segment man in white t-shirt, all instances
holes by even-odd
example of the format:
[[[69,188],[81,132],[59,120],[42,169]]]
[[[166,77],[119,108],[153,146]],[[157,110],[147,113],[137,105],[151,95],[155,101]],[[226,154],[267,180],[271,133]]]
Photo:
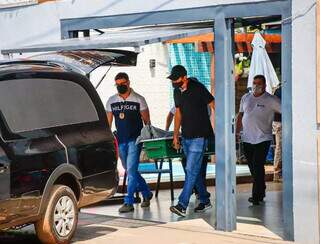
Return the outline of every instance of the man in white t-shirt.
[[[273,138],[272,131],[272,124],[275,111],[276,112],[281,114],[281,102],[277,97],[266,92],[266,78],[262,75],[258,75],[254,77],[252,92],[244,95],[241,100],[239,114],[238,114],[236,131],[237,141],[240,141],[240,130],[243,129],[242,139],[244,146],[244,151],[253,180],[252,196],[247,200],[255,205],[259,205],[259,202],[264,200],[266,187],[265,182],[265,171],[264,166],[270,145]]]

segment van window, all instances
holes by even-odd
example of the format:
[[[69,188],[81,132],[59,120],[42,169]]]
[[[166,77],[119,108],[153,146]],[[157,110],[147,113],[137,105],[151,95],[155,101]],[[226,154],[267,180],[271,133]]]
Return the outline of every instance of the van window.
[[[0,81],[0,109],[11,131],[16,133],[66,125],[97,121],[99,118],[95,107],[87,92],[79,85],[70,81],[54,79],[15,79],[17,80]]]

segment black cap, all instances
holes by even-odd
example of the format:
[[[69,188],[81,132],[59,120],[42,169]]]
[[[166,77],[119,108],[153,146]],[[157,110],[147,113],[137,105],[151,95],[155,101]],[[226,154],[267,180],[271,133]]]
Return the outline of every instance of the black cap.
[[[187,74],[187,70],[183,67],[185,66],[180,65],[176,65],[172,68],[171,73],[167,78],[174,81],[180,78],[181,77],[186,76]]]

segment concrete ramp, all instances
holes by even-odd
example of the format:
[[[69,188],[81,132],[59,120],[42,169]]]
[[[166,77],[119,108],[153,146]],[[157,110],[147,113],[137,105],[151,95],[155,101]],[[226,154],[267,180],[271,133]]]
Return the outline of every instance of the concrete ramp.
[[[162,243],[171,244],[204,244],[208,243],[231,244],[281,244],[290,243],[278,239],[262,237],[258,237],[250,235],[245,235],[238,233],[228,233],[216,231],[202,219],[196,219],[192,220],[182,221],[164,224],[135,228],[125,228],[123,227],[117,228],[117,230],[90,240],[86,240],[74,242],[78,244],[103,244],[107,243],[118,244],[128,243],[133,244],[164,244]],[[241,225],[240,228],[249,229],[248,227]],[[253,232],[257,230],[253,229],[249,230]],[[85,231],[84,227],[81,231]]]

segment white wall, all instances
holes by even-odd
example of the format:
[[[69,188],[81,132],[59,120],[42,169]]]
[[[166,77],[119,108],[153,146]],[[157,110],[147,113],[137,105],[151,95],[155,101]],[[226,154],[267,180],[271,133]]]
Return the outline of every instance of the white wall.
[[[41,43],[51,42],[55,42],[59,40],[61,35],[60,32],[60,15],[56,7],[56,3],[50,4],[44,4],[26,7],[17,8],[13,9],[8,9],[0,10],[0,28],[1,32],[0,39],[0,50],[6,48],[12,48],[20,46]]]
[[[74,1],[64,1],[58,6],[61,6],[61,11],[63,18],[67,18],[67,16],[70,18],[92,16],[112,16],[116,14],[123,14],[138,13],[154,11],[160,11],[178,9],[194,8],[197,7],[212,6],[224,4],[242,3],[249,2],[254,2],[269,1],[267,0],[186,0],[154,0],[150,1],[142,0],[108,0],[110,1],[102,0],[76,0]],[[69,12],[70,7],[78,10]]]
[[[298,243],[311,244],[319,244],[319,226],[318,203],[318,178],[317,155],[317,148],[316,99],[316,13],[314,8],[304,16],[298,18],[293,21],[292,46],[292,70],[293,98],[292,102],[293,112],[293,161],[294,209],[294,221],[295,239]],[[315,1],[313,0],[293,0],[293,16],[303,11]]]
[[[60,39],[60,19],[85,17],[100,16],[105,16],[155,11],[159,11],[175,9],[180,9],[218,5],[223,4],[250,2],[260,2],[265,0],[178,0],[154,0],[152,1],[138,0],[65,0],[58,0],[60,1],[48,2],[38,5],[16,8],[0,9],[0,28],[1,32],[0,39],[0,50],[4,48],[15,48],[22,45],[27,45],[50,42],[54,42]]]
[[[116,93],[116,89],[114,85],[114,77],[119,72],[124,72],[128,73],[131,83],[131,87],[137,92],[146,98],[150,111],[152,124],[160,128],[164,129],[166,116],[170,109],[170,95],[171,83],[165,78],[169,75],[168,70],[168,62],[169,58],[167,52],[167,47],[163,44],[159,43],[157,44],[147,45],[142,48],[142,52],[138,55],[137,66],[133,67],[112,67],[105,79],[97,90],[104,104],[106,104],[107,99],[112,95]],[[97,84],[108,68],[104,67],[98,69],[92,73],[91,78],[93,84]],[[153,69],[149,69],[149,59],[156,59],[156,67]]]

